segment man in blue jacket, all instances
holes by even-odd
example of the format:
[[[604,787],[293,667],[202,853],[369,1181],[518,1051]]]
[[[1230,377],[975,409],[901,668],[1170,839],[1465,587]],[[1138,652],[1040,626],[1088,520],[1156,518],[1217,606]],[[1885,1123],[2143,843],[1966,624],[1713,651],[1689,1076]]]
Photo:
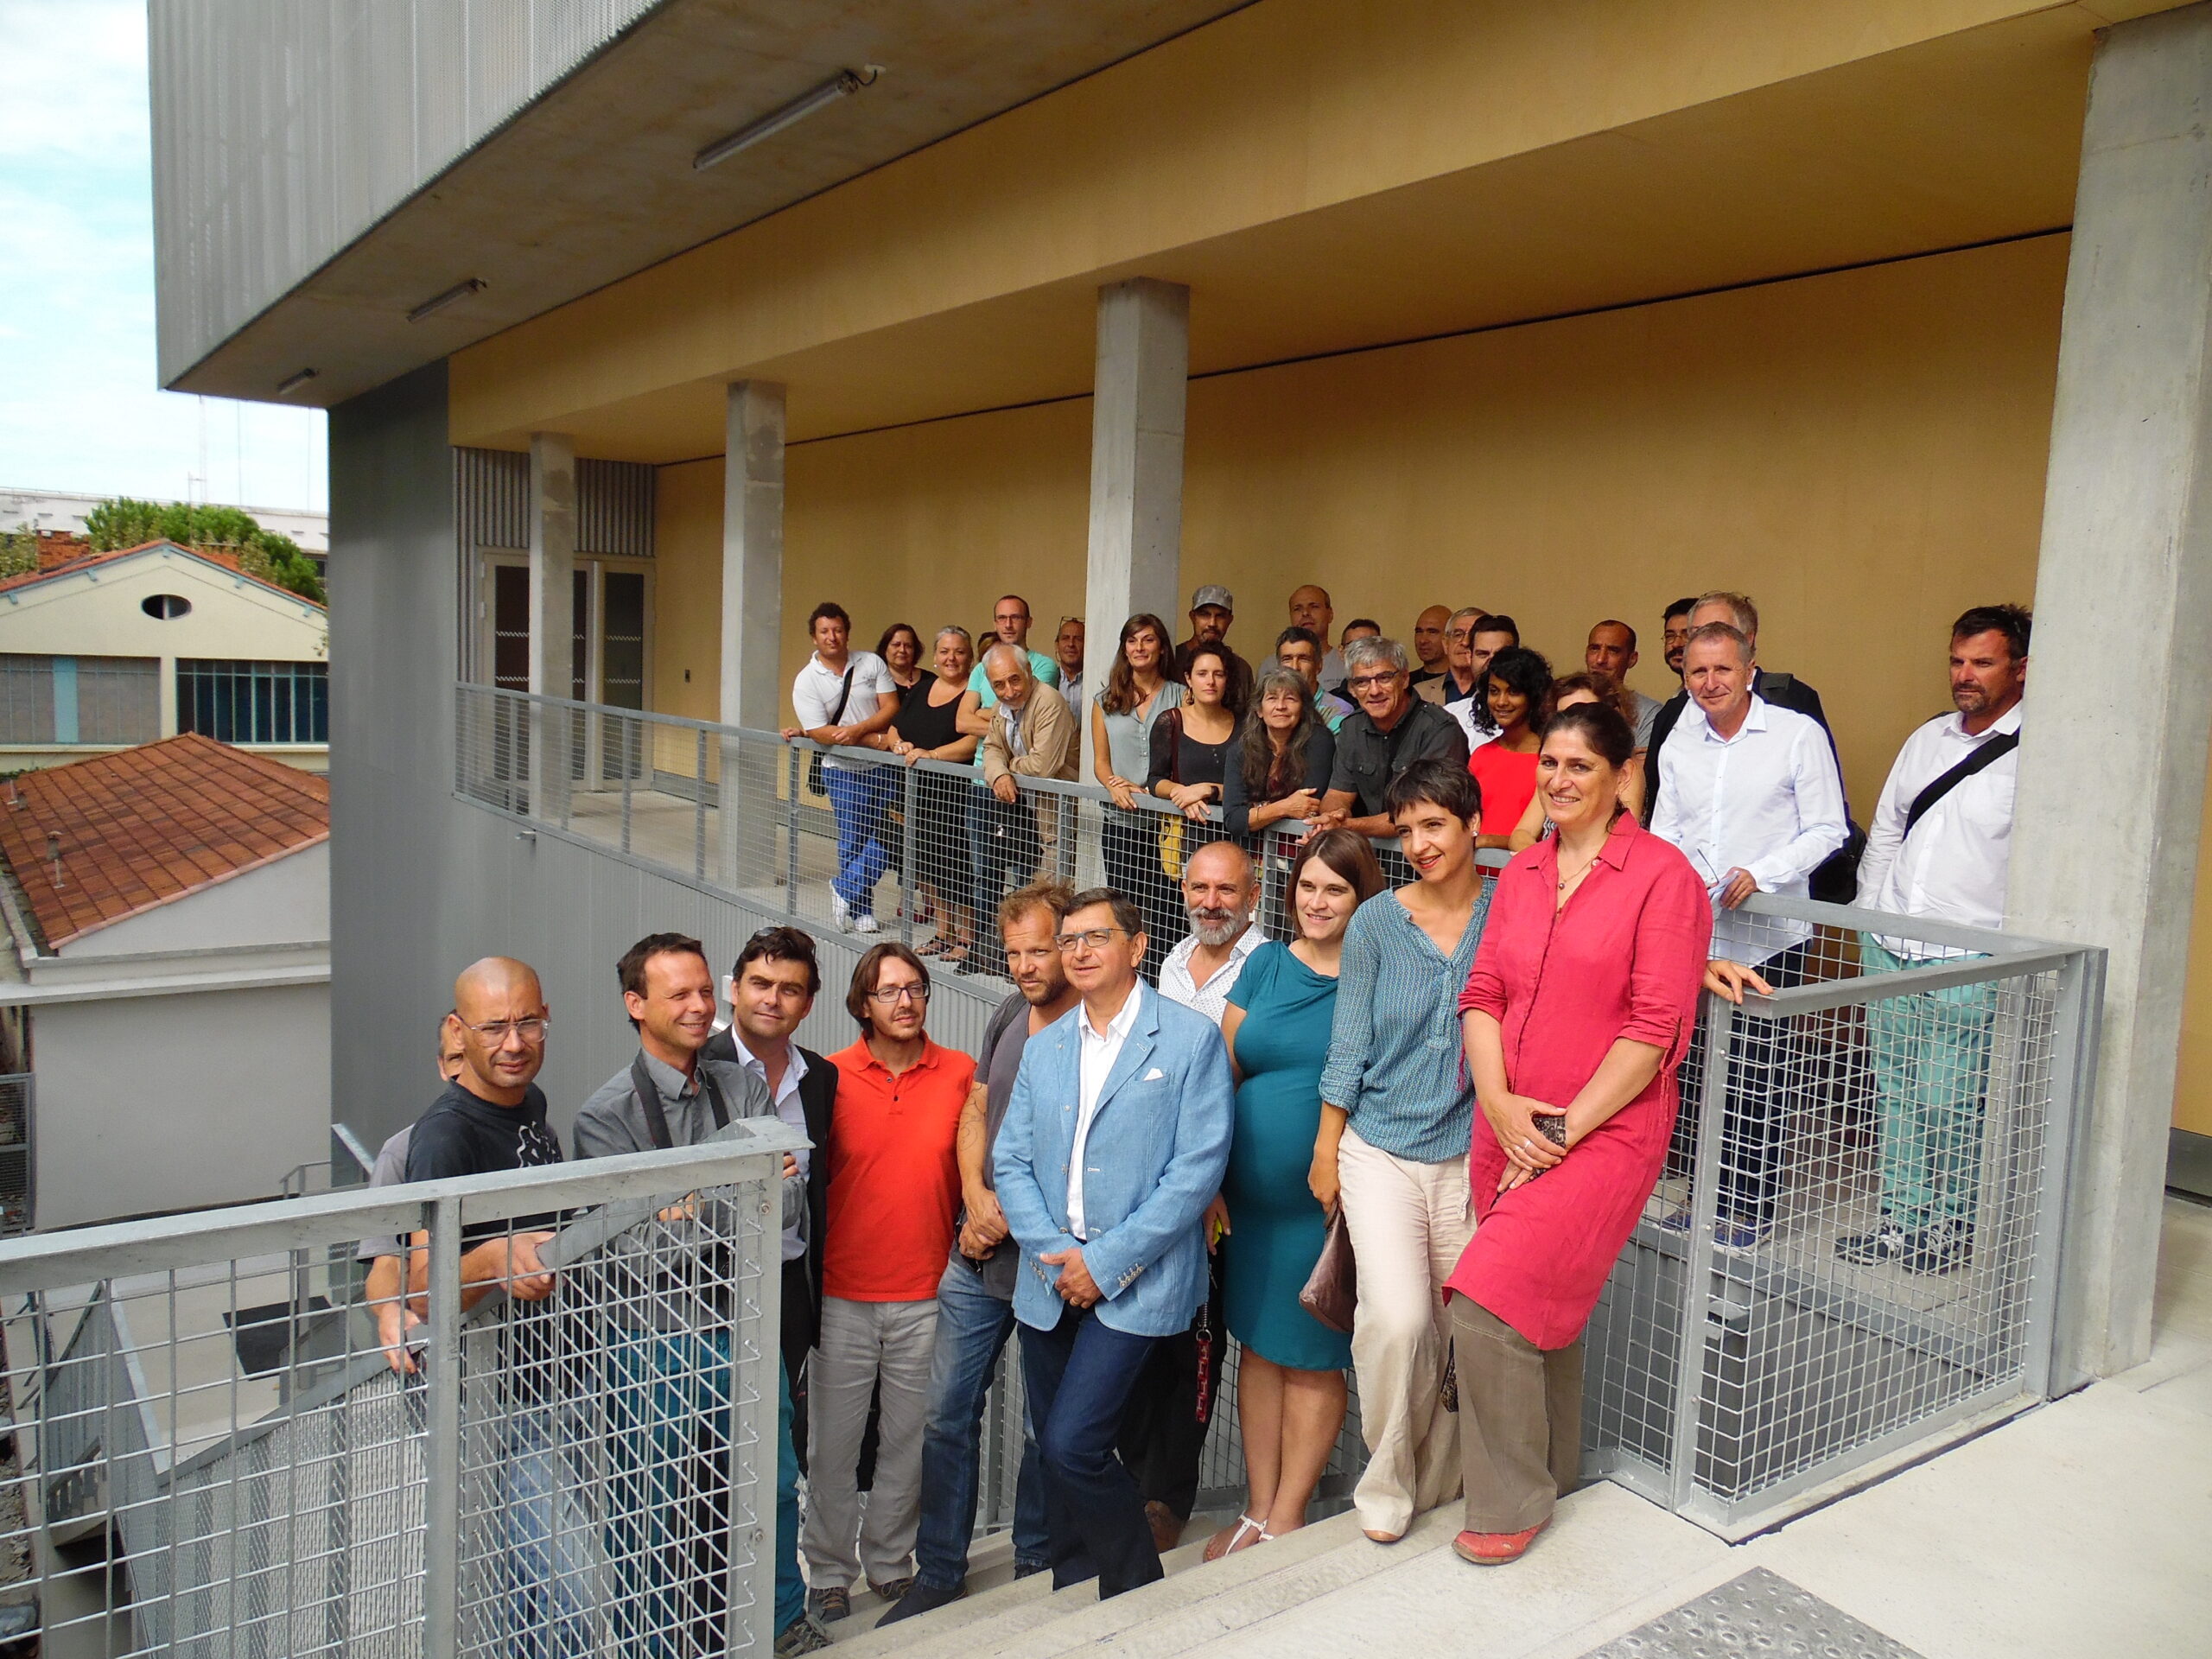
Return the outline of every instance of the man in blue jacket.
[[[1137,906],[1112,889],[1077,893],[1058,935],[1068,980],[1082,998],[1076,1008],[1029,1039],[994,1154],[1000,1207],[1021,1253],[1015,1298],[1030,1410],[1044,1473],[1055,1589],[1096,1577],[1102,1599],[1162,1576],[1138,1485],[1115,1455],[1122,1416],[1155,1342],[1188,1329],[1208,1290],[1201,1217],[1219,1187],[1230,1144],[1234,1089],[1224,1044],[1210,1020],[1162,998],[1138,976],[1147,944]]]

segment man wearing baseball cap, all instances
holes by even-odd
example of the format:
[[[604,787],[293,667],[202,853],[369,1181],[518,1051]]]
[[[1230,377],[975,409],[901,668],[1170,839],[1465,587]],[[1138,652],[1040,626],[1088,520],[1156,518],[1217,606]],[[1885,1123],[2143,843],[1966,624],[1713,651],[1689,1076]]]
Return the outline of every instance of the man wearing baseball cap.
[[[1234,620],[1234,600],[1226,587],[1211,583],[1198,587],[1192,595],[1189,614],[1192,636],[1176,645],[1175,657],[1178,680],[1186,678],[1192,654],[1199,645],[1217,645],[1226,657],[1230,672],[1225,701],[1233,716],[1241,720],[1249,706],[1254,677],[1252,666],[1227,645],[1225,636]]]

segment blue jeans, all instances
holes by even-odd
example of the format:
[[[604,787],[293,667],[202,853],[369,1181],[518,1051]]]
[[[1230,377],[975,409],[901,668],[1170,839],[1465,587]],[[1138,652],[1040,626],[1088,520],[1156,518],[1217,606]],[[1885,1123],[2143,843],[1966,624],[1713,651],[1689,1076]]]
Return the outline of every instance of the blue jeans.
[[[792,1430],[793,1405],[789,1374],[779,1358],[779,1376],[775,1547],[775,1627],[779,1636],[804,1614],[805,1586],[799,1564],[800,1515],[798,1491],[799,1471]]]
[[[823,775],[836,826],[838,874],[832,880],[832,890],[858,914],[872,914],[874,888],[888,866],[888,854],[883,843],[888,806],[896,798],[901,770],[888,766],[858,770],[825,764]]]
[[[504,1583],[493,1604],[503,1610],[506,1626],[505,1652],[523,1659],[583,1659],[596,1647],[591,1614],[594,1584],[589,1521],[576,1499],[578,1481],[559,1442],[553,1408],[528,1405],[519,1408],[505,1429],[497,1479],[498,1499],[505,1522]]]
[[[981,1456],[980,1431],[987,1393],[997,1359],[1014,1325],[1012,1306],[982,1288],[980,1274],[963,1258],[950,1262],[940,1284],[921,1477],[921,1503],[916,1545],[917,1582],[935,1590],[955,1590],[965,1580],[977,1508]],[[1049,1562],[1042,1474],[1033,1442],[1026,1434],[1016,1491],[1014,1548],[1017,1565],[1042,1567]]]
[[[971,865],[975,881],[973,905],[979,917],[992,918],[1004,893],[1008,868],[1014,869],[1016,886],[1026,883],[1042,861],[1034,799],[1025,798],[1006,804],[980,781],[967,804],[966,820]]]
[[[661,1656],[727,1649],[732,1490],[730,1348],[727,1332],[660,1333],[635,1331],[619,1332],[608,1360],[615,1385],[609,1398],[611,1473],[607,1551],[621,1593],[609,1611],[620,1649]]]
[[[1115,1453],[1131,1395],[1157,1339],[1115,1331],[1090,1311],[1066,1307],[1051,1332],[1023,1325],[1020,1332],[1031,1414],[1043,1470],[1054,1587],[1058,1590],[1096,1576],[1102,1600],[1164,1576],[1137,1483]]]

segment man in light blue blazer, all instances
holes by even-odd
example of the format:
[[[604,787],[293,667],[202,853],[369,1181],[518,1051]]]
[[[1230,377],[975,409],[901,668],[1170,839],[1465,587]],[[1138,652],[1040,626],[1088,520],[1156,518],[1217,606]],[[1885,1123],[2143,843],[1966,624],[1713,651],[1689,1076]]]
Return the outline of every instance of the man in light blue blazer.
[[[1001,1209],[1021,1253],[1015,1298],[1029,1407],[1045,1478],[1055,1589],[1096,1577],[1103,1599],[1162,1576],[1138,1485],[1115,1454],[1123,1414],[1155,1342],[1187,1330],[1208,1291],[1201,1217],[1221,1185],[1233,1123],[1233,1082],[1223,1039],[1207,1018],[1163,998],[1138,976],[1147,944],[1137,906],[1110,888],[1077,893],[1058,933],[1067,978],[1082,996],[1078,1007],[1028,1040],[994,1155]]]

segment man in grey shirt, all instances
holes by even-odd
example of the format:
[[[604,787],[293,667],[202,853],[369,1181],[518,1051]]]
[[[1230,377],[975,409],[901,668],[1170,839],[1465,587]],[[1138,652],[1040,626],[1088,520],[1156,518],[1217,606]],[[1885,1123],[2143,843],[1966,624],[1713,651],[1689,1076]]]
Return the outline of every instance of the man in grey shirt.
[[[410,1374],[416,1369],[405,1344],[406,1331],[421,1325],[421,1319],[407,1308],[401,1293],[401,1262],[405,1250],[398,1235],[379,1235],[361,1238],[357,1248],[357,1260],[368,1266],[362,1297],[376,1324],[381,1345],[394,1372]],[[412,1122],[387,1139],[373,1161],[367,1184],[372,1188],[404,1184],[413,1126]],[[438,1021],[438,1071],[442,1082],[450,1084],[461,1077],[463,1058],[458,1015],[450,1008]]]
[[[625,1500],[610,1505],[608,1553],[624,1592],[614,1603],[624,1644],[654,1650],[725,1651],[734,1634],[725,1597],[733,1507],[731,1319],[735,1311],[718,1305],[728,1290],[727,1270],[714,1261],[738,1235],[738,1219],[711,1200],[690,1199],[662,1213],[663,1226],[697,1230],[697,1261],[663,1240],[618,1241],[607,1253],[608,1272],[623,1273],[634,1327],[614,1332],[607,1363],[617,1384],[610,1395],[610,1450]],[[617,966],[625,1007],[641,1039],[638,1058],[589,1097],[576,1116],[572,1135],[576,1160],[702,1143],[734,1119],[776,1116],[767,1084],[738,1064],[703,1056],[717,1012],[713,975],[699,940],[659,932],[638,941]],[[797,1505],[779,1490],[776,1549],[779,1656],[817,1651],[828,1645],[828,1633],[805,1617],[797,1554]],[[784,1157],[782,1224],[791,1227],[804,1211],[805,1184],[794,1156]],[[796,1471],[785,1409],[780,1429],[779,1488]],[[690,1502],[671,1503],[673,1490],[687,1491]]]
[[[978,1498],[981,1420],[997,1360],[1014,1326],[1013,1304],[1020,1254],[997,1205],[990,1158],[1028,1039],[1073,1009],[1079,999],[1065,976],[1056,936],[1073,894],[1065,884],[1038,880],[1006,896],[998,915],[1008,973],[1017,988],[995,1009],[984,1033],[973,1089],[961,1116],[956,1147],[966,1209],[938,1290],[937,1329],[924,1445],[914,1585],[879,1622],[888,1623],[943,1606],[963,1595]],[[1024,1576],[1049,1566],[1044,1494],[1033,1446],[1026,1445],[1018,1478],[1014,1543],[1016,1575]]]

